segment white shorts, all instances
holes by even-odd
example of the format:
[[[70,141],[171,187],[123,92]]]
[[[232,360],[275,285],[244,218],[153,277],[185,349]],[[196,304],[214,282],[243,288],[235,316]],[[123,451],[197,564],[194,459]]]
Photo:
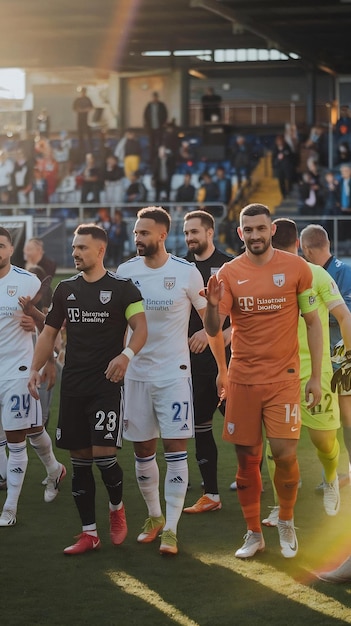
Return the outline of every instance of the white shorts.
[[[122,395],[123,436],[126,440],[138,442],[151,440],[160,437],[164,439],[185,439],[194,437],[194,417],[192,387],[191,378],[179,378],[181,379],[156,382],[146,382],[125,379],[124,388]]]
[[[17,380],[2,381],[0,395],[0,413],[2,424],[4,431],[14,431],[28,429],[42,425],[42,413],[40,401],[33,398],[30,394],[27,387],[28,378],[15,379]]]

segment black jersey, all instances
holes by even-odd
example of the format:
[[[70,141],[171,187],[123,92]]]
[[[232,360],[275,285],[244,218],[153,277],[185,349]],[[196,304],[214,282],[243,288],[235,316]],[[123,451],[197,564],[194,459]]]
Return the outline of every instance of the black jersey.
[[[216,274],[219,269],[223,264],[232,260],[232,256],[220,251],[216,248],[211,256],[207,260],[201,261],[197,260],[192,252],[187,253],[186,260],[194,263],[200,272],[203,278],[205,287],[211,275]],[[198,354],[191,353],[191,363],[192,371],[197,374],[208,374],[217,372],[217,368],[215,360],[209,347],[207,347],[202,353]],[[194,333],[203,328],[203,323],[196,311],[192,308],[190,319],[188,337],[192,336]],[[224,329],[230,324],[229,320],[224,325]],[[227,357],[230,356],[228,352]]]
[[[130,280],[118,277],[107,271],[103,278],[93,283],[87,282],[81,274],[60,282],[54,292],[52,304],[46,318],[46,324],[59,330],[66,320],[67,341],[65,363],[62,374],[62,388],[66,395],[92,395],[116,388],[116,384],[107,380],[104,373],[111,359],[115,358],[123,349],[123,343],[127,322],[125,315],[128,305],[143,300],[140,292]]]

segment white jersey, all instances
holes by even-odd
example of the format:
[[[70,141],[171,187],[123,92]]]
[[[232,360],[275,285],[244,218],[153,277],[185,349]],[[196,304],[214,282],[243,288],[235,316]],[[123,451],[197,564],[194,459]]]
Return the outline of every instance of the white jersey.
[[[142,256],[137,256],[119,266],[116,274],[126,278],[131,278],[142,294],[148,329],[148,337],[146,343],[139,353],[129,363],[126,374],[126,378],[142,381],[157,381],[188,377],[191,375],[188,341],[188,329],[191,306],[198,310],[206,307],[206,299],[200,296],[199,291],[204,287],[202,277],[195,265],[177,257],[170,255],[167,261],[161,268],[154,269],[147,266]]]
[[[33,346],[32,333],[26,331],[20,326],[20,322],[23,312],[18,302],[19,296],[30,296],[31,299],[38,291],[41,284],[36,275],[15,266],[11,265],[10,270],[7,275],[0,279],[0,380],[9,380],[28,377],[33,354]]]

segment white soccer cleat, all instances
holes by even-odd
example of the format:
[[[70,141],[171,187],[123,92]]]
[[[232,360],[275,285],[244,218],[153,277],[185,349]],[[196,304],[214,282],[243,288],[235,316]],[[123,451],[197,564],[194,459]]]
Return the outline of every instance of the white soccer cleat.
[[[264,550],[265,546],[264,539],[262,533],[254,532],[252,530],[248,530],[244,537],[245,541],[242,547],[238,549],[235,553],[235,557],[240,558],[249,558],[255,556],[256,552],[260,552]]]
[[[351,581],[351,557],[348,557],[339,567],[334,570],[328,572],[324,572],[316,573],[317,577],[321,580],[326,582],[335,583],[342,583]]]
[[[0,519],[0,527],[3,527],[12,526],[16,524],[16,513],[13,511],[6,509],[4,509],[1,514]]]
[[[278,526],[279,538],[282,555],[286,558],[292,558],[296,556],[298,551],[298,543],[295,531],[294,524],[294,520],[282,520],[278,519]]]
[[[262,520],[262,524],[268,527],[276,527],[278,524],[279,515],[279,511],[280,507],[278,506],[274,506],[271,511],[268,517]]]
[[[339,512],[340,506],[340,501],[339,480],[337,476],[331,483],[324,482],[323,487],[323,503],[325,511],[329,516],[335,516]]]
[[[48,503],[54,500],[58,494],[60,482],[63,480],[66,475],[66,469],[63,464],[59,464],[58,472],[52,477],[48,476],[48,481],[44,493],[44,501]]]

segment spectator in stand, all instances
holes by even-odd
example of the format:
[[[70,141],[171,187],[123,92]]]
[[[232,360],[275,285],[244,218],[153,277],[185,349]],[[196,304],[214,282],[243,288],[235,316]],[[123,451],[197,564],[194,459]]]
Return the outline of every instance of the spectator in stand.
[[[341,179],[340,184],[340,207],[341,213],[351,213],[351,166],[347,165],[342,165],[340,168]]]
[[[335,165],[340,165],[346,163],[346,164],[351,163],[351,151],[349,145],[347,141],[341,141],[337,147],[335,162]]]
[[[127,229],[127,225],[123,218],[122,212],[120,210],[116,210],[113,217],[113,220],[108,231],[108,246],[107,251],[108,261],[111,267],[117,267],[124,261],[124,247],[125,243],[128,239]]]
[[[330,216],[334,216],[340,214],[340,184],[338,179],[334,175],[333,171],[327,171],[324,175],[324,180],[322,190],[323,195],[324,215],[325,217]],[[334,234],[334,224],[332,220],[326,220],[323,221],[323,225],[328,233],[330,239],[332,239]]]
[[[14,167],[11,177],[11,184],[10,197],[11,203],[23,205],[28,204],[29,196],[32,186],[32,167],[29,161],[26,157],[23,150],[20,147],[16,152]]]
[[[283,199],[284,199],[291,193],[294,175],[294,168],[293,153],[289,145],[285,141],[283,135],[277,135],[274,144],[272,152],[272,166],[274,174],[278,179],[281,194]]]
[[[97,166],[96,167],[95,159],[92,153],[86,153],[85,165],[82,176],[81,202],[84,203],[86,202],[97,203],[99,202],[100,191],[101,185],[100,172]]]
[[[100,207],[97,212],[97,215],[95,220],[95,224],[99,226],[105,230],[107,232],[108,232],[111,225],[111,217],[108,208],[104,207]]]
[[[135,171],[131,178],[131,183],[126,191],[125,201],[130,203],[145,202],[147,198],[147,190],[141,179],[141,175],[139,171]]]
[[[41,173],[43,177],[47,183],[47,190],[48,200],[50,201],[52,196],[55,192],[59,181],[59,167],[57,162],[54,158],[52,149],[48,141],[43,145],[43,151],[41,156],[36,160],[36,167]]]
[[[231,150],[231,166],[235,169],[235,173],[238,183],[239,188],[243,181],[249,179],[250,169],[251,152],[249,147],[244,136],[238,135],[236,138],[235,143]]]
[[[180,163],[185,163],[188,167],[192,166],[195,159],[195,153],[191,146],[190,142],[186,140],[183,140],[180,145],[178,154]]]
[[[163,134],[162,143],[166,148],[167,151],[173,156],[176,161],[179,154],[179,139],[177,129],[174,121],[173,121],[166,124],[164,130]]]
[[[289,146],[292,152],[293,158],[293,166],[294,170],[293,175],[293,182],[297,182],[298,177],[297,173],[300,161],[300,140],[298,135],[297,126],[294,124],[286,123],[284,133],[284,140]]]
[[[124,179],[124,170],[118,165],[116,157],[113,155],[109,155],[106,159],[104,169],[102,175],[107,203],[123,203]]]
[[[318,125],[311,128],[309,136],[305,143],[305,147],[309,152],[309,156],[315,158],[320,165],[326,167],[328,166],[328,137],[323,126]]]
[[[219,191],[219,195],[218,200],[224,204],[228,205],[231,199],[232,193],[232,186],[231,181],[225,174],[225,170],[223,166],[218,166],[216,172],[216,181]]]
[[[208,87],[205,93],[201,99],[202,105],[203,121],[204,123],[217,122],[221,121],[221,107],[222,99],[220,95],[216,94],[213,87]]]
[[[40,112],[37,117],[37,131],[40,137],[43,137],[48,138],[50,133],[50,119],[46,108],[42,108]]]
[[[25,265],[26,269],[32,266],[39,266],[43,270],[45,274],[43,277],[49,276],[54,277],[56,272],[56,262],[51,258],[46,255],[44,248],[44,244],[42,240],[38,238],[31,238],[25,243],[23,251],[25,261]]]
[[[72,141],[65,130],[60,132],[60,136],[58,144],[53,149],[53,155],[55,159],[58,164],[58,173],[60,182],[65,176],[69,175],[70,169],[70,155],[72,147]]]
[[[156,203],[160,200],[162,195],[164,200],[168,202],[170,197],[171,183],[175,168],[175,159],[173,154],[163,145],[158,147],[158,155],[154,160],[152,166],[152,179],[156,194],[155,199]]]
[[[198,191],[198,195],[197,199],[199,203],[208,202],[214,202],[218,201],[220,194],[218,186],[216,182],[212,180],[212,178],[209,172],[205,171],[201,178],[201,185]]]
[[[340,108],[340,116],[336,123],[335,129],[337,141],[344,140],[351,136],[351,124],[350,109],[348,105],[342,105]]]
[[[0,204],[7,204],[9,201],[11,181],[11,177],[13,173],[14,169],[14,164],[12,160],[8,156],[7,152],[4,150],[0,150]]]
[[[124,144],[124,168],[125,176],[130,180],[133,173],[139,169],[141,157],[141,148],[140,143],[135,132],[131,129],[126,130],[126,140]]]
[[[316,192],[314,188],[315,187],[312,176],[310,172],[304,172],[302,176],[298,186],[299,202],[299,211],[301,215],[318,215],[318,209],[317,196]]]
[[[87,95],[87,89],[84,87],[79,87],[77,91],[81,94],[74,100],[73,109],[77,115],[77,128],[79,144],[79,150],[81,155],[86,154],[85,138],[87,139],[88,149],[89,152],[93,152],[92,131],[88,123],[88,114],[94,109],[91,99]]]
[[[184,178],[183,184],[176,190],[176,202],[182,203],[189,202],[195,202],[196,191],[195,187],[191,183],[191,173],[185,173]]]
[[[168,113],[166,105],[159,100],[159,95],[157,92],[153,92],[151,101],[147,105],[144,111],[144,124],[149,136],[149,156],[151,164],[157,155],[158,148],[161,144],[165,125],[167,121]]]
[[[34,195],[34,204],[47,204],[49,200],[48,195],[48,184],[44,174],[37,165],[35,166],[33,172],[32,190]]]

